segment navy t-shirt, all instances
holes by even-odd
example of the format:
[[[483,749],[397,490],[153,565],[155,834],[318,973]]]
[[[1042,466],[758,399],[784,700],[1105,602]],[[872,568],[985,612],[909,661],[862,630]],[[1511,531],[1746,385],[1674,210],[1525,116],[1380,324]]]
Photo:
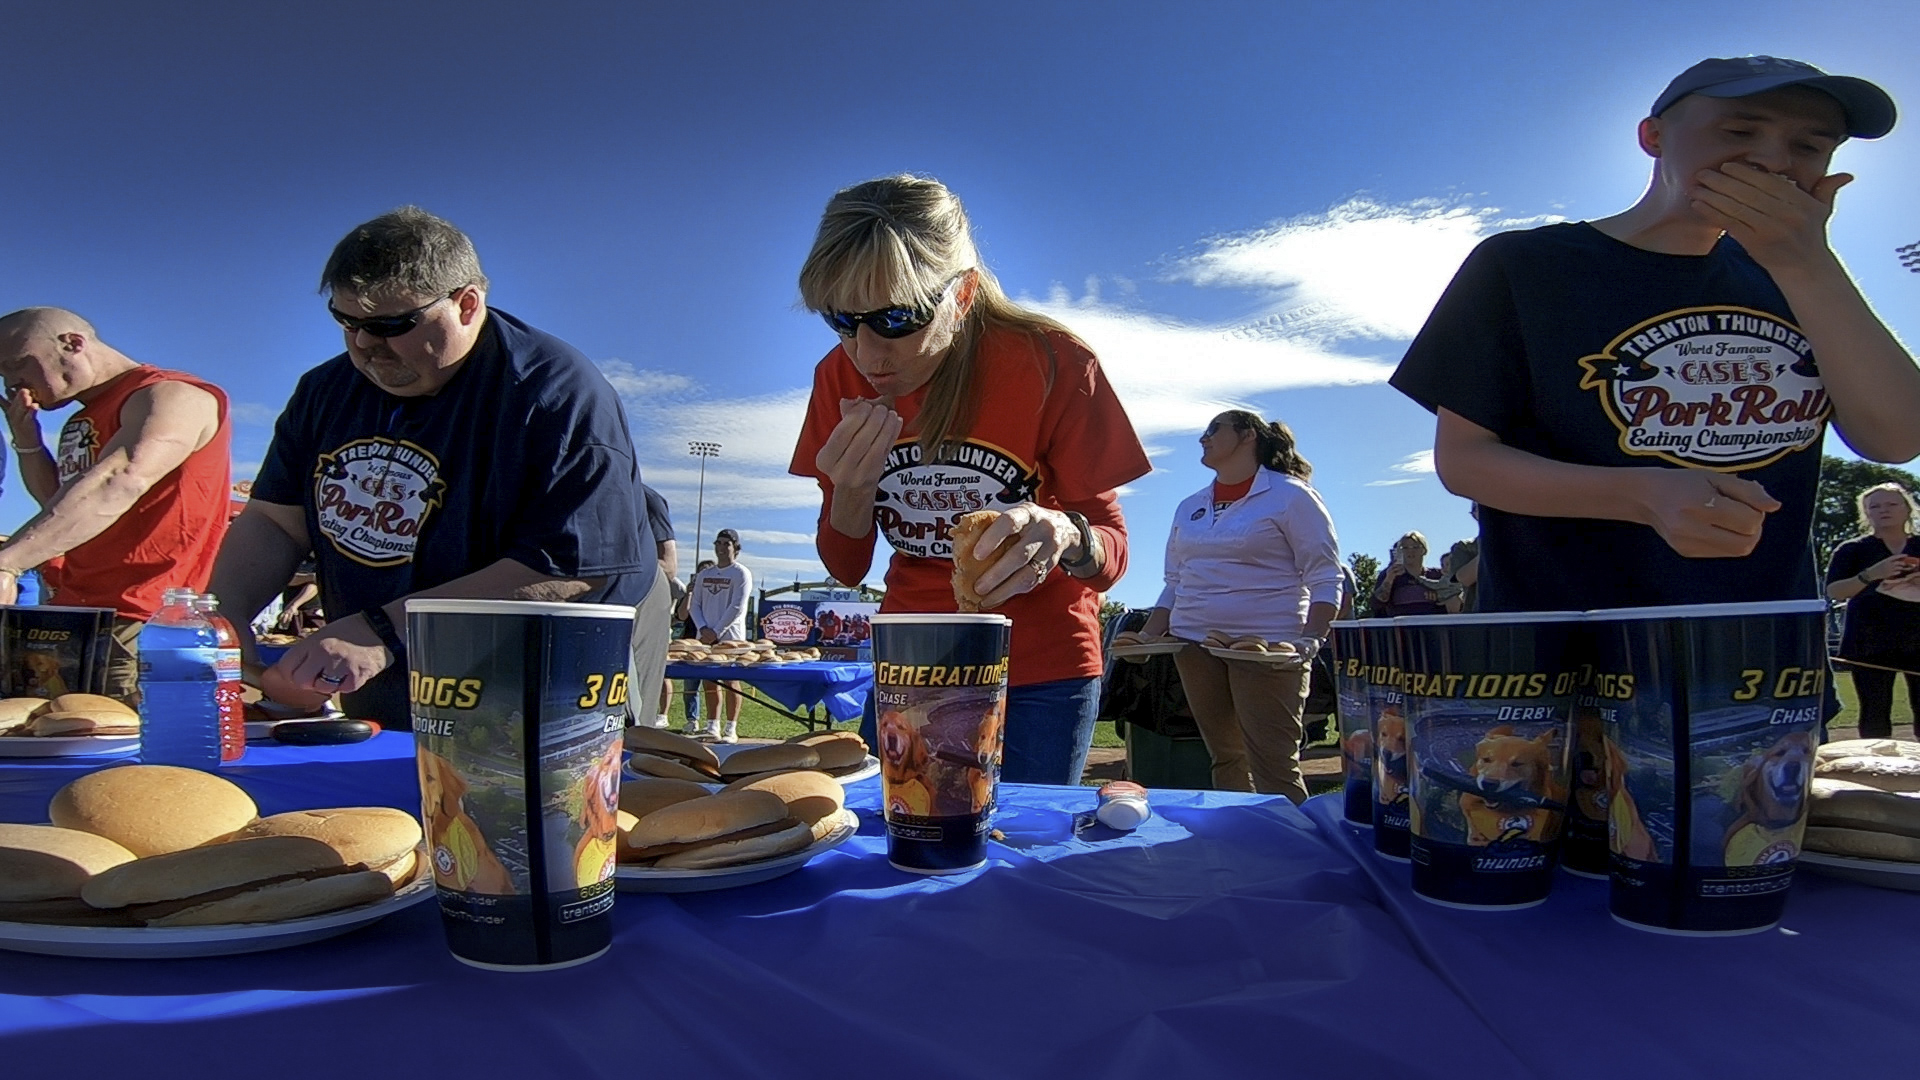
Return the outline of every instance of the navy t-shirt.
[[[1648,526],[1622,521],[1521,516],[1482,506],[1478,605],[1481,611],[1572,610],[1650,605],[1803,599],[1819,596],[1810,535],[1822,440],[1830,406],[1809,346],[1771,277],[1730,237],[1705,256],[1666,255],[1636,248],[1577,222],[1488,237],[1466,260],[1403,359],[1390,383],[1429,410],[1445,408],[1495,433],[1504,444],[1548,459],[1586,465],[1709,468],[1757,481],[1784,506],[1766,517],[1759,546],[1744,559],[1693,559],[1678,555]]]
[[[676,539],[671,525],[669,505],[663,496],[649,486],[641,484],[645,502],[645,517],[651,533],[651,543],[655,546]]]
[[[471,354],[447,385],[430,397],[391,396],[355,369],[344,353],[304,374],[280,418],[252,494],[265,502],[302,506],[313,546],[324,609],[336,619],[461,577],[506,558],[552,576],[606,579],[584,602],[633,605],[646,596],[657,566],[628,425],[617,395],[597,369],[573,347],[494,308]],[[405,674],[397,665],[347,701],[351,714],[403,726],[407,721]]]

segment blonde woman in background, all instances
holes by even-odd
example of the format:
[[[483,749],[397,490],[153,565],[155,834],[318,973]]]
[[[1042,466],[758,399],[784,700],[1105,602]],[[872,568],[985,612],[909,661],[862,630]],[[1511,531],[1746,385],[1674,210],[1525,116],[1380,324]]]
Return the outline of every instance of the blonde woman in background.
[[[1866,739],[1890,737],[1895,674],[1905,671],[1910,709],[1920,714],[1920,663],[1920,540],[1914,533],[1920,510],[1909,491],[1895,483],[1885,483],[1862,490],[1856,501],[1862,535],[1839,545],[1831,556],[1826,575],[1827,597],[1847,603],[1840,659],[1848,661],[1859,704],[1859,736]],[[1916,736],[1920,738],[1920,716],[1916,714]]]

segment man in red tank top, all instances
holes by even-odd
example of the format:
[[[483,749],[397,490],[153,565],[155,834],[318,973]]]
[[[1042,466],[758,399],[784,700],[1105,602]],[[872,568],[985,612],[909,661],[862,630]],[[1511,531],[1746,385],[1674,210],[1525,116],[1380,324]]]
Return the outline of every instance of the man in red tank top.
[[[30,307],[0,318],[0,376],[6,384],[5,412],[22,479],[44,511],[0,547],[0,605],[16,602],[19,574],[37,565],[56,605],[114,608],[116,615],[108,694],[131,699],[137,688],[135,645],[140,627],[157,609],[167,587],[205,589],[227,524],[230,493],[230,427],[226,396],[218,387],[188,375],[141,364],[103,343],[90,323],[68,310]],[[55,449],[45,446],[36,413],[77,402],[82,408],[67,420]]]

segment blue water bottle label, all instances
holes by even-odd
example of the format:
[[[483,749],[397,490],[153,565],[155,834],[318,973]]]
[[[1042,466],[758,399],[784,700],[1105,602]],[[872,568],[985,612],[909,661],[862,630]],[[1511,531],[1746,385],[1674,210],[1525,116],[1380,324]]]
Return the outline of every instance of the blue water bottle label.
[[[187,648],[141,649],[139,662],[142,681],[165,682],[216,682],[219,676],[219,655],[222,650],[212,647],[185,647]]]

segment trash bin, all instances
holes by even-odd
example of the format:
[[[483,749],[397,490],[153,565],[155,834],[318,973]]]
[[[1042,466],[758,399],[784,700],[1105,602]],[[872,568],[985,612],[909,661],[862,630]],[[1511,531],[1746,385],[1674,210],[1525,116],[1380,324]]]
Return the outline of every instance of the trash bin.
[[[1188,707],[1173,657],[1159,654],[1139,663],[1109,660],[1102,688],[1100,720],[1111,720],[1126,744],[1127,778],[1148,787],[1211,789],[1211,761]],[[1108,634],[1134,628],[1146,618],[1143,610],[1115,617]]]

